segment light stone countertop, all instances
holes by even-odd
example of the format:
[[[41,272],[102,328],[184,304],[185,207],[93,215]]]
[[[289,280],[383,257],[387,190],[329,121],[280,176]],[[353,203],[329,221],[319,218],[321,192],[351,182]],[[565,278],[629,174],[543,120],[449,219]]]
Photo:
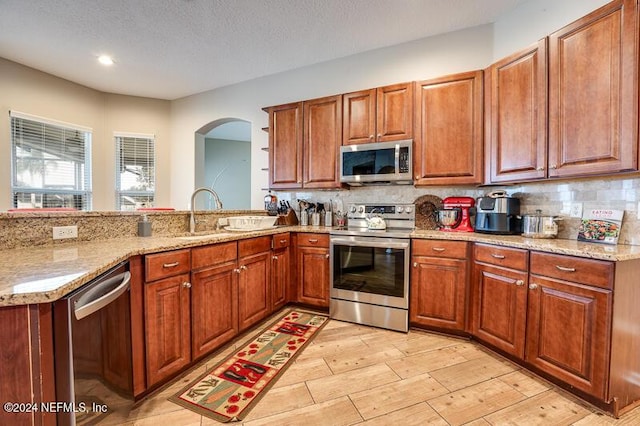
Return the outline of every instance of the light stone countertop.
[[[328,233],[330,228],[305,226],[285,226],[266,230],[242,233],[223,232],[211,234],[195,239],[187,239],[179,237],[136,237],[94,241],[0,250],[0,306],[22,305],[52,302],[63,297],[119,263],[133,256],[267,235],[283,232],[305,232]],[[630,246],[622,245],[612,246],[578,242],[573,240],[531,239],[515,236],[504,236],[468,233],[416,230],[411,237],[418,239],[442,239],[478,242],[611,261],[620,261],[640,259],[640,246]]]

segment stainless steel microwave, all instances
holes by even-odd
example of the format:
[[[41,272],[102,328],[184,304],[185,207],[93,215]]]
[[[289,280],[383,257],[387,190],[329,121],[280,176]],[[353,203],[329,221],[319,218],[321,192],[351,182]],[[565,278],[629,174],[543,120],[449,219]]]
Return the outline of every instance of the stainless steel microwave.
[[[403,184],[412,184],[412,156],[413,140],[402,140],[402,141],[370,143],[342,146],[340,150],[340,181],[354,186],[369,184],[382,184],[386,183]]]

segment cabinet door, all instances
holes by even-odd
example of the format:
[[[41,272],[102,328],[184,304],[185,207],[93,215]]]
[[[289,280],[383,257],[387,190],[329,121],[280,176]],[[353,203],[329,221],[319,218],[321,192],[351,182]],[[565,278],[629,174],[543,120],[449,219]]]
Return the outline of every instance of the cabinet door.
[[[192,355],[193,359],[199,358],[232,339],[238,332],[238,272],[237,265],[234,261],[217,266],[197,271],[192,273],[192,286],[191,290],[192,304]],[[215,301],[215,307],[211,306]]]
[[[468,184],[482,183],[483,151],[483,124],[482,71],[475,71],[424,81],[417,84],[416,97],[419,104],[416,110],[416,130],[414,164],[415,185]]]
[[[377,88],[376,93],[376,141],[381,142],[411,139],[413,135],[413,98],[414,96],[412,83],[403,83]]]
[[[190,362],[190,309],[189,274],[184,274],[145,284],[144,294],[147,368],[146,367],[148,387],[179,371]]]
[[[467,280],[467,264],[466,260],[427,257],[421,256],[413,256],[412,260],[410,314],[410,320],[412,324],[461,331],[465,330],[465,315]]]
[[[549,36],[549,177],[558,177],[606,173],[637,169],[638,72],[637,67],[637,0],[618,0],[611,2]]]
[[[290,257],[290,250],[288,247],[282,249],[274,250],[272,255],[271,274],[271,313],[279,309],[287,303],[287,289],[289,288],[290,272],[290,266],[291,262]]]
[[[546,48],[547,40],[544,39],[529,48],[508,57],[492,65],[485,74],[485,82],[487,103],[486,124],[488,147],[486,162],[489,166],[490,179],[491,183],[525,180],[542,179],[546,177],[547,141],[547,57]]]
[[[304,102],[304,165],[303,172],[304,176],[303,183],[304,188],[340,188],[338,160],[339,156],[339,149],[342,143],[342,96],[333,96]]]
[[[493,346],[520,358],[524,358],[527,292],[527,273],[475,263],[473,293],[473,305],[471,326],[473,335]]]
[[[270,252],[264,252],[258,254],[246,257],[240,258],[238,262],[240,271],[239,275],[238,294],[238,317],[239,331],[242,331],[255,324],[267,316],[270,312],[270,297],[269,293],[270,283]]]
[[[302,177],[303,159],[302,154],[303,132],[303,115],[302,102],[269,108],[269,188],[302,188]]]
[[[324,247],[298,247],[297,262],[298,292],[298,301],[302,303],[325,308],[329,306],[329,249]]]
[[[603,400],[607,399],[606,388],[608,381],[609,348],[611,321],[612,297],[611,291],[532,275],[530,280],[526,358],[527,362],[576,388]]]
[[[375,141],[376,109],[376,89],[347,93],[343,95],[343,137],[342,141],[343,145],[366,143]]]

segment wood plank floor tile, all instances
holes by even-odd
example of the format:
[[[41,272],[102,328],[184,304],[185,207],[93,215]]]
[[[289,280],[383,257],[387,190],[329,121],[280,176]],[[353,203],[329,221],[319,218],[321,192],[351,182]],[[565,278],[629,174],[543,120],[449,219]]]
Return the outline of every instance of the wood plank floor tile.
[[[385,364],[377,364],[375,365],[323,378],[311,380],[306,382],[312,396],[316,402],[321,402],[380,386],[400,380],[400,377],[394,373],[392,369]]]
[[[296,360],[305,360],[331,356],[332,354],[346,352],[363,349],[370,349],[370,347],[365,344],[357,337],[350,336],[343,339],[319,343],[314,342],[305,348],[304,350]]]
[[[396,347],[407,355],[411,355],[422,352],[440,349],[445,347],[452,346],[459,344],[460,340],[450,337],[435,334],[417,333],[416,338],[409,339],[400,342],[394,343]]]
[[[557,426],[570,425],[584,418],[590,414],[590,411],[583,406],[565,397],[557,391],[550,390],[503,409],[485,417],[488,422],[495,425],[529,425],[534,426],[538,425],[542,426],[551,425]]]
[[[426,352],[422,352],[411,356],[407,356],[400,359],[390,360],[386,362],[398,375],[404,379],[420,374],[429,372],[460,363],[469,361],[462,356],[452,347],[446,347],[441,349]]]
[[[433,426],[448,426],[448,423],[425,402],[422,402],[417,404],[401,409],[389,413],[366,421],[358,424],[362,426],[387,426],[391,425],[414,426],[422,426],[426,425]]]
[[[494,379],[468,387],[428,401],[432,408],[448,422],[452,425],[460,425],[480,418],[488,414],[509,406],[526,398],[525,396],[500,380]]]
[[[300,359],[300,358],[290,367],[289,367],[276,383],[273,388],[288,386],[292,384],[304,382],[306,381],[329,376],[333,374],[323,358],[316,358]]]
[[[160,414],[139,418],[126,424],[128,425],[133,426],[146,426],[169,425],[194,426],[200,426],[201,422],[202,416],[190,410],[182,409],[169,413]]]
[[[494,378],[513,372],[515,369],[512,364],[501,359],[483,358],[478,358],[462,363],[457,364],[431,372],[431,375],[450,391],[455,391]]]
[[[375,349],[368,347],[358,350],[337,352],[325,358],[326,363],[334,374],[340,373],[387,361],[405,357],[404,353],[394,347],[385,347],[381,349]]]
[[[512,373],[510,373],[500,377],[500,380],[522,393],[527,397],[531,397],[550,389],[551,385],[548,384],[540,379],[534,377],[533,374],[521,369]]]
[[[401,408],[405,408],[438,396],[448,393],[448,390],[441,385],[428,374],[424,374],[413,377],[348,395],[360,414],[365,419],[369,419],[395,411]]]
[[[336,426],[356,424],[362,420],[354,406],[350,401],[348,397],[342,397],[311,406],[302,408],[249,422],[244,422],[242,426],[259,426],[263,425],[294,426],[307,425],[305,426],[322,425],[329,425]]]
[[[260,401],[249,413],[244,421],[249,421],[262,418],[308,406],[313,405],[314,402],[308,390],[307,386],[303,383],[299,383],[288,386],[270,389]]]
[[[623,415],[618,419],[606,414],[598,412],[593,412],[587,416],[572,424],[575,426],[608,426],[612,425],[625,426],[635,426],[640,425],[640,408],[637,408],[632,411]]]

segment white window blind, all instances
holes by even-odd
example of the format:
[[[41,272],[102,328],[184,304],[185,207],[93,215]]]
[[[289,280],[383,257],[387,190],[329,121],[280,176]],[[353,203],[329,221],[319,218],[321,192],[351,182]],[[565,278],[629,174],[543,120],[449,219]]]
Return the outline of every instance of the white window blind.
[[[153,207],[155,195],[155,135],[125,134],[115,134],[116,148],[116,209],[121,210],[133,210],[143,207]]]
[[[12,165],[12,194],[14,208],[73,208],[79,210],[91,210],[91,171],[90,167],[92,130],[86,127],[65,123],[12,111],[10,113],[11,125]]]

